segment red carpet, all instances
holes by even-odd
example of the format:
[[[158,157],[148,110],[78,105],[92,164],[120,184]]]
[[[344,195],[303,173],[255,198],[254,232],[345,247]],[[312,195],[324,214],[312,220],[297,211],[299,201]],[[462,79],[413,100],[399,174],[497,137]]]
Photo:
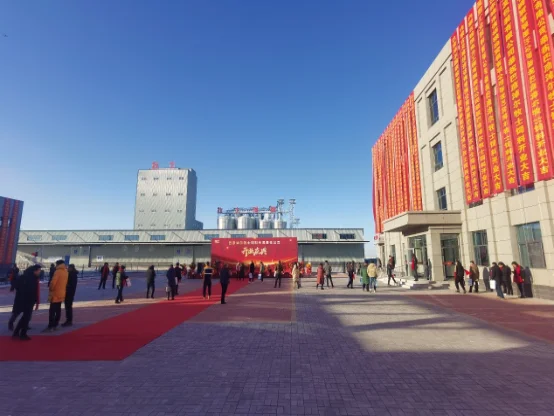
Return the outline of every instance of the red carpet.
[[[215,282],[212,287],[212,299],[208,301],[202,299],[202,290],[199,289],[170,301],[166,300],[143,307],[65,334],[49,336],[31,335],[33,341],[25,342],[11,339],[11,337],[0,337],[0,361],[115,361],[125,359],[139,349],[175,327],[191,318],[220,301],[221,286]],[[247,285],[247,281],[238,282],[233,280],[228,289],[228,296]]]

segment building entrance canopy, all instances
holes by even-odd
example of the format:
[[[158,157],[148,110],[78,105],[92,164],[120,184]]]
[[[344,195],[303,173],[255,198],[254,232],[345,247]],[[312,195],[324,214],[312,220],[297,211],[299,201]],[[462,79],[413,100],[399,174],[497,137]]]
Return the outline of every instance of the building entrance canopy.
[[[384,232],[401,232],[405,235],[407,235],[436,226],[462,226],[461,211],[413,211],[403,213],[385,221],[384,224]]]

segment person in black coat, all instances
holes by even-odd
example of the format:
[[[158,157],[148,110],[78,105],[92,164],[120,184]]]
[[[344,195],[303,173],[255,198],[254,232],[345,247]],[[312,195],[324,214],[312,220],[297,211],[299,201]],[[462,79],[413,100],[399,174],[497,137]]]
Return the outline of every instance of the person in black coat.
[[[168,285],[167,295],[168,301],[170,298],[170,294],[173,301],[176,293],[176,280],[175,269],[173,265],[174,264],[171,264],[166,274],[167,280],[167,287]]]
[[[490,280],[494,280],[495,282],[497,296],[500,298],[505,299],[502,289],[502,272],[496,262],[493,262],[491,267],[490,270]]]
[[[175,293],[177,296],[179,293],[178,291],[179,287],[179,283],[181,282],[182,276],[182,269],[179,263],[176,263],[174,270],[175,270],[175,276],[177,280],[176,286]]]
[[[120,269],[118,261],[113,268],[112,273],[113,277],[112,288],[115,289],[116,285],[116,277],[119,270]]]
[[[466,292],[465,285],[465,270],[460,261],[458,260],[456,261],[455,272],[455,284],[457,292],[460,292],[459,287],[461,286],[465,295]]]
[[[74,264],[70,264],[68,268],[68,279],[66,289],[66,294],[64,302],[65,307],[66,321],[60,326],[67,327],[72,326],[73,320],[73,304],[77,286],[78,280],[78,272]]]
[[[228,265],[225,264],[221,270],[219,274],[219,277],[222,290],[221,295],[221,304],[226,304],[225,296],[227,291],[230,280],[230,274],[229,270]]]
[[[13,320],[10,318],[10,330],[13,329],[13,324],[17,316],[21,313],[23,314],[13,332],[13,337],[23,340],[31,340],[27,335],[34,305],[38,310],[39,296],[39,279],[41,269],[39,265],[34,265],[25,270],[24,274],[17,279],[16,286],[16,296],[14,302],[14,308],[15,316],[12,314]]]
[[[147,292],[146,297],[147,299],[151,297],[152,299],[154,298],[155,284],[155,279],[156,275],[154,267],[154,265],[152,265],[147,269],[146,274]],[[151,289],[151,293],[150,295],[150,291]]]
[[[500,268],[502,276],[502,283],[504,290],[503,289],[504,294],[513,295],[513,289],[511,279],[511,268],[503,263],[504,262],[499,262],[498,264]]]

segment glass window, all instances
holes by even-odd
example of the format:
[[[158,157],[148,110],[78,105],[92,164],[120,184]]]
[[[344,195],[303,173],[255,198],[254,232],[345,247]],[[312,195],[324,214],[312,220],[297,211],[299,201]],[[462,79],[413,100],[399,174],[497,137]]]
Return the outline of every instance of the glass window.
[[[153,193],[153,195],[154,197],[158,195],[157,193]]]
[[[171,193],[166,193],[166,196],[171,196]]]
[[[184,180],[184,177],[179,177],[179,180]]]
[[[488,251],[488,246],[487,233],[485,230],[481,230],[472,233],[473,246],[474,252],[474,260],[477,265],[482,266],[490,266],[490,263]]]
[[[349,234],[351,233],[341,234],[343,233],[339,234],[339,239],[344,240],[355,239],[355,234]]]
[[[182,196],[185,194],[183,193],[178,193],[178,196]]]
[[[127,241],[138,241],[139,239],[139,235],[124,235],[124,240]],[[142,224],[139,224],[139,226],[142,226]]]
[[[112,241],[114,236],[112,235],[99,235],[98,237],[99,241]]]
[[[27,241],[41,241],[42,239],[42,235],[28,235],[27,237]]]
[[[312,239],[327,239],[327,234],[325,233],[313,233],[312,235]]]
[[[145,196],[145,193],[141,193],[140,196],[143,197]]]
[[[273,234],[271,233],[260,233],[259,235],[258,233],[258,238],[273,238]]]
[[[144,181],[148,179],[145,177],[141,177],[141,181],[142,179]]]
[[[156,213],[157,212],[156,209],[152,209],[151,211],[152,213]]]
[[[435,144],[432,148],[433,149],[434,165],[434,171],[436,171],[440,170],[443,166],[443,162],[442,145],[440,141],[439,142]]]
[[[446,189],[442,188],[436,191],[437,195],[438,206],[439,210],[447,210],[447,202]]]
[[[172,180],[172,177],[167,177],[167,180]]]
[[[51,237],[53,241],[62,241],[67,240],[67,235],[52,235]]]
[[[246,238],[246,234],[230,234],[231,238]]]
[[[166,236],[162,234],[163,235],[151,235],[150,238],[151,241],[162,241],[166,239]]]
[[[438,96],[437,91],[435,88],[428,97],[428,104],[430,119],[431,123],[429,124],[434,125],[439,119],[439,115]]]
[[[210,240],[215,238],[219,238],[219,234],[204,234],[204,239],[206,240]]]
[[[182,209],[178,209],[177,211],[178,213],[182,213],[184,211]]]
[[[511,196],[513,196],[521,194],[532,191],[535,189],[534,184],[530,184],[522,186],[511,190]]]
[[[520,255],[521,265],[525,267],[538,268],[546,268],[545,256],[543,247],[541,230],[539,222],[535,222],[516,226],[519,251]]]
[[[152,178],[155,180],[153,181],[156,181],[160,179],[157,177]]]
[[[390,248],[389,255],[393,256],[393,257],[396,261],[396,252],[395,245],[391,245]]]

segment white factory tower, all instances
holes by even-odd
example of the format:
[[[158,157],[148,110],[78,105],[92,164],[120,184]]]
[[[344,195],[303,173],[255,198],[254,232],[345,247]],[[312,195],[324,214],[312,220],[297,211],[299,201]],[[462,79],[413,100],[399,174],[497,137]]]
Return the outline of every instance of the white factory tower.
[[[196,219],[197,178],[196,173],[193,169],[176,168],[172,162],[169,168],[159,168],[158,164],[154,162],[150,170],[138,170],[134,224],[135,230],[151,230],[176,229],[197,230],[202,229],[203,224]]]

